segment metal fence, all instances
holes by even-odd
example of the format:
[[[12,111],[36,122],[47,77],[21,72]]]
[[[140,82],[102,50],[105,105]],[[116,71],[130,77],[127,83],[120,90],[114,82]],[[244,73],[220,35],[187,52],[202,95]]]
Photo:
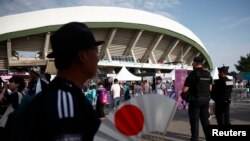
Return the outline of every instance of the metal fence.
[[[250,95],[249,88],[233,88],[232,95],[232,101],[245,101],[250,102]]]

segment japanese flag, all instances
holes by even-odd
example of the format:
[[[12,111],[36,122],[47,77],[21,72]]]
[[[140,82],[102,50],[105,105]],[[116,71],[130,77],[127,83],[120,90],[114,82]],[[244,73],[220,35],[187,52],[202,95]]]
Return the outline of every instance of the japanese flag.
[[[174,115],[176,111],[177,104],[176,100],[171,99],[163,95],[151,94],[153,95],[148,95],[140,96],[133,98],[128,101],[123,103],[114,111],[110,113],[102,123],[98,131],[95,136],[94,141],[121,141],[119,140],[126,141],[135,141],[143,138],[149,134],[154,132],[164,134],[166,134],[168,126]]]

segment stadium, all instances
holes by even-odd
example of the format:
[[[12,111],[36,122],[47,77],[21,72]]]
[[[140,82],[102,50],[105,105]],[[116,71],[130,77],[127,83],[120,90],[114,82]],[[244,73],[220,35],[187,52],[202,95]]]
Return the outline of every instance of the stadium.
[[[192,70],[192,59],[196,56],[202,56],[205,58],[204,65],[207,70],[212,70],[213,66],[212,61],[208,52],[202,42],[192,31],[175,21],[160,15],[139,10],[113,7],[80,6],[82,7],[74,7],[49,9],[0,17],[0,74],[8,73],[13,70],[18,71],[23,71],[23,68],[30,68],[38,65],[42,70],[51,74],[56,74],[56,70],[53,63],[53,60],[46,58],[46,55],[52,51],[49,42],[51,34],[63,24],[73,21],[84,22],[90,27],[94,34],[96,40],[101,40],[106,42],[99,47],[99,51],[98,76],[107,76],[107,74],[116,74],[124,66],[132,73],[141,76],[153,76],[158,73],[168,73],[175,69],[183,69]]]

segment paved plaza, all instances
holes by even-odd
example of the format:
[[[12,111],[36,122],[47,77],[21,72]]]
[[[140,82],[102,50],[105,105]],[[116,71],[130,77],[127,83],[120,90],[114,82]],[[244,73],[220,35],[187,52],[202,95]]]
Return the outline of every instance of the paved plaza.
[[[187,110],[179,110],[178,112],[177,110],[173,119],[168,128],[167,139],[171,141],[185,141],[189,140],[191,135],[189,121]],[[231,112],[230,110],[231,117],[231,121],[232,125],[250,125],[250,102],[233,102],[231,105]],[[201,141],[205,140],[203,131],[202,130],[201,123],[200,126],[200,139]],[[216,120],[215,118],[211,118],[210,123],[217,125]]]
[[[191,135],[189,121],[188,115],[188,111],[186,110],[177,110],[172,120],[169,125],[167,134],[165,135],[155,135],[158,137],[152,140],[159,141],[187,141],[189,140]],[[250,125],[250,102],[232,102],[231,107],[231,112],[230,110],[231,118],[231,123],[234,125]],[[200,130],[199,137],[200,141],[205,141],[204,134],[202,130],[201,123],[200,125]],[[215,118],[211,118],[210,123],[216,125],[216,120]],[[109,108],[105,110],[106,113],[111,110]]]

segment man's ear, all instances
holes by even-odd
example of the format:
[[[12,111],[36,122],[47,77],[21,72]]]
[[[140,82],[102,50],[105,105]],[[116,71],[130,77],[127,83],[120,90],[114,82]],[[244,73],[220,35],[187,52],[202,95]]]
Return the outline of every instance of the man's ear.
[[[87,55],[86,52],[82,51],[79,51],[78,54],[79,62],[83,63],[87,62],[86,61],[87,56],[85,55]]]

